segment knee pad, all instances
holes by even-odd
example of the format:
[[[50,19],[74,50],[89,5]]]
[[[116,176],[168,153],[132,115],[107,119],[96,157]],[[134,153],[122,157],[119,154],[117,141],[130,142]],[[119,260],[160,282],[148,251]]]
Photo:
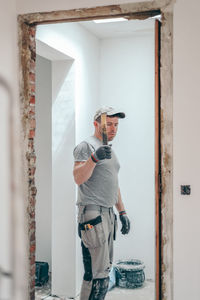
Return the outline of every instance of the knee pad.
[[[89,299],[90,300],[104,300],[105,297],[108,289],[109,281],[109,277],[105,278],[94,279],[93,281],[91,293]]]

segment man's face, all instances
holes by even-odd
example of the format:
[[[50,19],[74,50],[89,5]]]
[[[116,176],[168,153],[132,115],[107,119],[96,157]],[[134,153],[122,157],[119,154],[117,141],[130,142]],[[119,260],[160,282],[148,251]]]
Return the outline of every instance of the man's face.
[[[108,117],[107,115],[106,119],[107,125],[107,131],[108,141],[112,141],[116,135],[118,128],[118,117]],[[96,122],[97,124],[97,125],[96,129],[99,136],[103,135],[102,134],[102,127],[100,123]]]

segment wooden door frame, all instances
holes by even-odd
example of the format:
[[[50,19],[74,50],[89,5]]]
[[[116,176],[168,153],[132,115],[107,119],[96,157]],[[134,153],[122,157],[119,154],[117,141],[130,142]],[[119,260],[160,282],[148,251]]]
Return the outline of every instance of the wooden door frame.
[[[161,213],[160,215],[161,207],[160,208],[161,200],[161,173],[162,175],[161,166],[161,155],[160,148],[161,150],[160,127],[160,28],[160,24],[157,19],[155,22],[155,209],[155,213],[156,219],[155,217],[156,229],[156,299],[160,299],[161,291],[161,263],[160,265],[161,259],[161,238],[162,240],[161,231]]]
[[[151,2],[116,5],[51,12],[27,14],[18,16],[19,34],[20,84],[20,92],[23,148],[24,152],[23,160],[24,166],[24,185],[27,202],[28,244],[29,242],[29,290],[30,300],[35,299],[34,292],[35,264],[35,201],[37,191],[35,184],[35,176],[36,160],[34,140],[35,132],[35,63],[36,51],[35,38],[36,26],[40,24],[56,23],[61,22],[74,22],[102,18],[106,18],[123,16],[129,19],[145,19],[162,13],[162,24],[160,32],[160,46],[156,50],[160,59],[160,64],[156,66],[157,74],[156,99],[157,114],[156,127],[159,129],[156,134],[158,143],[155,146],[157,163],[156,168],[157,172],[155,177],[156,183],[156,205],[157,209],[156,226],[157,235],[156,240],[156,259],[157,263],[156,282],[156,300],[173,300],[173,253],[172,249],[173,237],[173,223],[172,225],[173,208],[172,159],[173,155],[172,150],[172,49],[172,33],[173,13],[170,0],[160,0],[160,5],[156,4],[155,1]],[[162,183],[162,190],[160,190],[160,180]],[[158,35],[158,25],[155,32]]]

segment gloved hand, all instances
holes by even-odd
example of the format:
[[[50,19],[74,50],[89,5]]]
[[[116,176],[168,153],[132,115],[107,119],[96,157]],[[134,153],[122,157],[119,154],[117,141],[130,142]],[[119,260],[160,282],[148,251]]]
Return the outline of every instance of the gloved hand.
[[[91,157],[94,162],[98,162],[100,160],[107,159],[111,159],[111,146],[107,145],[102,145],[104,146],[100,146],[95,152],[91,154]]]
[[[119,214],[119,217],[122,224],[121,233],[124,234],[128,234],[130,230],[130,222],[127,216],[125,211],[121,211]]]

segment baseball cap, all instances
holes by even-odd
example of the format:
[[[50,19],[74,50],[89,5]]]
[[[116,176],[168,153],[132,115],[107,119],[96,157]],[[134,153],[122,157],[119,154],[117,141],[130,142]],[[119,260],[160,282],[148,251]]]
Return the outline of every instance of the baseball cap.
[[[101,114],[105,113],[108,115],[106,116],[111,116],[115,115],[120,118],[125,118],[125,113],[120,111],[120,110],[115,109],[111,107],[105,106],[102,107],[96,111],[95,115],[94,116],[94,122]]]

